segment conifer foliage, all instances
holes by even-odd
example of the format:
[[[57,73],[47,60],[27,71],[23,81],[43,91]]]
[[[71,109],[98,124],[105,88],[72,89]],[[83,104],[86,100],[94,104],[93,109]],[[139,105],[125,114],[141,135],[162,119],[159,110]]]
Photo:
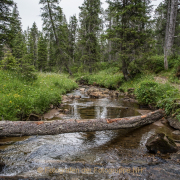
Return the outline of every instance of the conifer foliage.
[[[8,65],[7,56],[14,60],[19,68],[32,67],[39,71],[67,72],[71,75],[78,73],[91,73],[96,72],[103,63],[109,66],[115,66],[123,73],[125,81],[131,79],[134,75],[143,71],[143,64],[151,65],[150,58],[153,53],[160,55],[165,54],[165,63],[170,54],[177,54],[180,46],[179,35],[180,31],[179,22],[180,22],[179,9],[180,0],[166,0],[162,1],[155,11],[155,18],[152,17],[152,9],[150,0],[107,0],[108,8],[103,11],[101,0],[84,0],[83,4],[79,7],[80,11],[79,17],[72,15],[68,21],[64,13],[59,0],[38,0],[41,7],[41,17],[43,21],[43,30],[39,31],[35,22],[23,32],[21,22],[21,20],[17,5],[11,0],[0,0],[0,7],[0,65],[4,64],[4,70]]]

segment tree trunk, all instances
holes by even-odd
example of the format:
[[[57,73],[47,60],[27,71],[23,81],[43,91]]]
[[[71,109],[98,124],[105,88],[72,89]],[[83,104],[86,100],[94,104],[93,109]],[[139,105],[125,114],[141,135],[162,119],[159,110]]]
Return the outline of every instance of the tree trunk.
[[[164,111],[162,110],[159,110],[140,116],[122,118],[110,119],[100,119],[78,120],[66,120],[44,121],[38,121],[34,122],[30,121],[0,121],[0,137],[7,136],[20,136],[41,135],[53,135],[65,133],[82,132],[100,131],[109,130],[123,129],[132,128],[138,128],[145,125],[152,123],[164,117]]]
[[[169,0],[168,5],[167,16],[166,33],[165,37],[164,52],[164,66],[165,70],[168,70],[168,63],[167,58],[172,52],[172,48],[174,41],[175,28],[177,15],[178,5],[178,0]]]

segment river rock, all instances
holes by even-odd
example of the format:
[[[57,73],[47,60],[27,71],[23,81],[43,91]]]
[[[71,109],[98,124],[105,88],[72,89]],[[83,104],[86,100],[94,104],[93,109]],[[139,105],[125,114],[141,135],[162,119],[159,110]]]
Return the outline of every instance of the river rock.
[[[69,110],[68,109],[64,109],[64,113],[67,114],[69,113]]]
[[[100,92],[100,90],[98,88],[92,87],[87,90],[87,94],[89,95],[94,92]]]
[[[70,99],[74,99],[76,97],[73,95],[69,95],[68,98]]]
[[[173,130],[172,134],[179,135],[180,135],[180,131],[178,130],[174,131]]]
[[[74,98],[76,99],[80,99],[82,97],[79,95],[75,95]]]
[[[102,92],[93,92],[89,94],[90,96],[90,98],[99,98],[103,95]]]
[[[64,102],[68,101],[68,96],[64,95],[62,97],[62,102]]]
[[[180,121],[179,120],[175,118],[170,117],[167,119],[171,127],[176,128],[174,129],[180,130]]]
[[[4,163],[0,161],[0,173],[2,171],[5,166],[5,163]]]
[[[81,88],[79,89],[83,94],[85,92],[85,88]]]
[[[146,147],[150,153],[156,153],[158,152],[166,154],[167,153],[173,153],[178,151],[178,148],[172,139],[171,139],[163,133],[156,133],[158,134],[153,135],[147,140]]]
[[[171,155],[171,159],[176,161],[179,162],[180,162],[180,151],[177,152]]]
[[[59,113],[60,112],[63,112],[65,110],[61,109],[57,109]]]
[[[109,95],[112,97],[118,97],[119,96],[119,92],[117,91],[110,91]]]

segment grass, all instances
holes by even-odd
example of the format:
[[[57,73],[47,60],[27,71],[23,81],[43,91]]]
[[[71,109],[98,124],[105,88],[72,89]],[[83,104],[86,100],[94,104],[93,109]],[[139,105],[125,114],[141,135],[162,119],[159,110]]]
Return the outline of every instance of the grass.
[[[116,68],[110,68],[99,72],[95,74],[89,74],[77,79],[77,81],[84,80],[87,84],[92,85],[99,85],[99,86],[111,89],[117,89],[123,82],[123,74],[119,72],[118,73]]]
[[[73,89],[77,88],[78,85],[72,80],[68,78],[66,74],[44,73],[37,73],[37,80],[30,83],[25,80],[22,80],[22,78],[19,78],[18,73],[9,71],[4,71],[0,70],[0,120],[4,119],[7,120],[21,120],[27,117],[30,113],[38,114],[42,114],[49,109],[50,104],[58,105],[61,101],[61,96],[67,92]]]

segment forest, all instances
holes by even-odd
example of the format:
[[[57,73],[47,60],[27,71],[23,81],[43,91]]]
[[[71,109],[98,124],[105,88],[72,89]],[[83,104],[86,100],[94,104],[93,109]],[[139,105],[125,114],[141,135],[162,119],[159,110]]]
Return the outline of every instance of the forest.
[[[172,115],[180,120],[179,92],[180,62],[180,0],[163,0],[154,11],[150,0],[107,0],[108,8],[103,10],[101,0],[84,0],[84,3],[79,7],[80,11],[79,17],[72,15],[68,22],[58,0],[40,0],[41,7],[41,17],[43,21],[43,30],[39,31],[35,22],[23,32],[22,25],[17,5],[13,0],[2,0],[0,3],[0,120],[26,120],[31,113],[36,114],[42,114],[48,110],[51,104],[58,105],[62,99],[62,95],[78,87],[78,83],[103,87],[122,92],[126,92],[128,88],[135,88],[135,94],[138,101],[151,107],[164,108],[167,115]],[[167,83],[160,83],[164,79]]]

